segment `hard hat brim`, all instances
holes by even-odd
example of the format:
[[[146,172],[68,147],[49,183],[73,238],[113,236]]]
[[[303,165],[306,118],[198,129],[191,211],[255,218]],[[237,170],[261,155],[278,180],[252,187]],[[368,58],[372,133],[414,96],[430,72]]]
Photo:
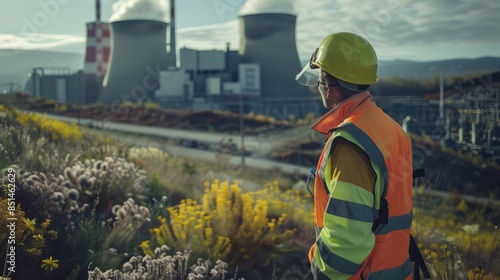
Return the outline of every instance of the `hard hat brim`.
[[[319,68],[317,69],[311,69],[309,62],[296,76],[296,81],[300,84],[304,86],[316,86],[318,85],[319,77]]]

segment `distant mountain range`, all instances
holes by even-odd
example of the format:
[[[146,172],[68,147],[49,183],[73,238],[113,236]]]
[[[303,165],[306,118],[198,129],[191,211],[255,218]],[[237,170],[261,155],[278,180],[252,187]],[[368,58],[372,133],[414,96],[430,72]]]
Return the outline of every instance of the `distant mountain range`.
[[[29,73],[35,67],[44,67],[48,72],[61,71],[75,72],[83,69],[84,61],[84,55],[75,53],[66,53],[42,51],[30,50],[0,50],[0,92],[7,88],[6,83],[14,83],[18,85],[17,89],[23,89]],[[419,80],[437,77],[441,71],[447,76],[452,76],[482,74],[488,73],[500,70],[500,58],[494,57],[484,57],[475,59],[456,59],[439,61],[423,62],[419,62],[403,60],[385,61],[381,61],[379,67],[379,75],[381,79],[387,79],[395,77],[403,78],[408,80],[412,79]]]
[[[379,75],[381,79],[397,77],[403,78],[409,80],[413,79],[418,80],[433,78],[439,76],[440,71],[445,76],[454,76],[477,75],[500,71],[500,58],[494,57],[480,57],[482,58],[470,59],[455,59],[438,61],[422,62],[409,61],[405,60],[381,61],[379,67]]]
[[[11,82],[19,85],[23,89],[28,78],[28,73],[30,73],[34,67],[42,67],[48,70],[46,72],[69,72],[73,73],[83,69],[84,62],[84,58],[83,54],[54,52],[30,50],[0,50],[0,85]],[[4,87],[0,86],[0,90],[4,90]]]

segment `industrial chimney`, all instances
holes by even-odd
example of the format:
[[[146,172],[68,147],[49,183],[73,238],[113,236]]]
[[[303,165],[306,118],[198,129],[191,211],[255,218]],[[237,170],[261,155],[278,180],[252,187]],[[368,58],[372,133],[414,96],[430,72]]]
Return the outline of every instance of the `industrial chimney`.
[[[176,40],[175,13],[175,0],[170,0],[170,20],[169,37],[169,41],[167,45],[168,65],[169,68],[176,68],[176,60]]]
[[[85,60],[84,73],[94,75],[101,78],[101,81],[105,73],[109,59],[110,49],[110,28],[109,23],[101,22],[100,13],[100,0],[96,0],[96,21],[94,22],[87,23],[87,38]]]
[[[101,21],[100,12],[100,0],[96,0],[95,4],[96,20],[93,22],[86,23],[87,38],[86,39],[86,48],[84,65],[85,83],[85,97],[79,97],[77,102],[90,103],[95,102],[102,87],[102,83],[109,61],[111,40],[110,37],[110,27],[109,23]]]
[[[121,21],[116,21],[111,23],[112,44],[111,45],[111,59],[103,83],[103,89],[100,94],[99,101],[106,104],[117,104],[129,100],[133,102],[142,101],[149,99],[153,100],[155,91],[159,86],[159,71],[168,69],[175,66],[175,56],[172,56],[167,53],[167,23],[161,21],[147,20],[125,20]],[[175,46],[171,49],[175,53]]]
[[[295,76],[301,70],[301,66],[297,52],[295,36],[296,16],[291,14],[277,13],[263,13],[261,14],[253,14],[243,15],[239,17],[240,34],[240,48],[239,52],[243,63],[256,63],[260,64],[261,79],[261,98],[312,98],[309,90],[295,82]]]

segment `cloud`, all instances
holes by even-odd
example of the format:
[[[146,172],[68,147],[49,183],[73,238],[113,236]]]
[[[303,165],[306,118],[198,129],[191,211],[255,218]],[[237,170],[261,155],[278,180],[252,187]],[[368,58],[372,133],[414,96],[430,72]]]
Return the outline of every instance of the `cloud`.
[[[280,13],[295,14],[294,5],[292,0],[246,0],[245,4],[241,7],[240,13],[241,15],[263,13]]]
[[[358,33],[370,41],[381,58],[388,59],[438,59],[438,54],[448,58],[455,53],[467,57],[477,57],[487,55],[500,56],[500,25],[498,25],[498,14],[500,14],[500,2],[496,0],[451,0],[429,1],[394,0],[367,1],[359,0],[293,0],[277,0],[273,1],[257,0],[247,0],[241,9],[240,14],[250,13],[258,11],[294,11],[297,16],[297,25],[296,29],[297,47],[301,60],[307,60],[324,37],[331,33],[345,31]],[[230,42],[232,50],[239,47],[239,28],[237,20],[233,20],[224,23],[179,29],[177,33],[178,48],[185,47],[200,49],[225,49],[226,42]],[[63,49],[78,44],[83,53],[85,41],[83,37],[62,35],[43,35],[31,37],[26,35],[3,34],[0,38],[3,48],[33,49],[38,48],[58,48]],[[155,13],[151,13],[149,17],[163,17],[168,9],[164,7],[170,1],[134,0],[121,0],[116,7],[116,16],[132,10],[145,12],[159,4],[164,6]],[[243,0],[230,0],[234,3]]]
[[[498,25],[498,14],[500,14],[500,3],[496,0],[451,0],[429,1],[394,0],[369,1],[357,0],[339,0],[335,2],[326,0],[313,1],[303,0],[297,0],[294,5],[298,15],[297,32],[298,50],[302,57],[307,57],[320,42],[322,38],[331,33],[345,31],[357,33],[369,40],[382,57],[393,57],[397,54],[408,54],[408,58],[422,56],[418,49],[430,50],[432,45],[440,48],[449,47],[451,54],[456,45],[473,48],[485,44],[495,44],[500,45],[500,25]]]
[[[356,0],[315,0],[275,1],[247,0],[239,14],[251,13],[257,11],[273,11],[273,7],[282,7],[281,12],[294,11],[297,16],[296,37],[300,60],[307,60],[324,37],[331,33],[345,31],[357,33],[370,41],[374,46],[379,56],[384,59],[412,59],[425,60],[425,57],[439,59],[432,51],[433,47],[439,50],[439,55],[447,55],[445,50],[449,47],[448,58],[459,46],[461,56],[468,52],[468,57],[484,56],[485,49],[480,46],[490,46],[489,52],[499,54],[498,50],[494,51],[492,46],[500,46],[500,27],[497,23],[500,12],[500,3],[496,0],[451,0],[429,1],[393,0],[370,1]],[[233,49],[239,48],[239,28],[237,20],[224,23],[183,29],[178,30],[179,47],[186,46],[199,49],[223,49],[226,42],[230,42]]]
[[[496,0],[450,0],[428,1],[392,0],[373,1],[351,0],[338,0],[334,7],[329,0],[312,4],[302,0],[298,0],[299,23],[314,21],[318,26],[318,19],[322,19],[324,28],[319,29],[320,34],[324,29],[327,33],[343,30],[356,32],[371,41],[380,45],[423,46],[431,44],[442,44],[453,45],[459,43],[488,42],[499,39],[500,27],[497,23],[498,14],[500,14],[500,3]],[[302,23],[299,27],[299,33],[304,31]],[[314,10],[321,11],[321,15],[314,14]]]
[[[227,42],[231,44],[232,49],[239,47],[239,29],[237,20],[233,20],[225,23],[195,27],[185,28],[178,30],[177,34],[178,48],[186,47],[200,50],[207,49],[224,49]]]
[[[23,33],[21,34],[0,34],[0,44],[4,49],[23,50],[51,50],[67,52],[77,52],[81,53],[84,49],[85,39],[83,36],[59,34],[50,34],[28,33]]]
[[[126,20],[137,19],[145,19],[163,21],[169,21],[170,18],[169,13],[170,10],[168,1],[164,0],[120,0],[111,6],[113,11],[111,18],[110,16],[110,21]]]

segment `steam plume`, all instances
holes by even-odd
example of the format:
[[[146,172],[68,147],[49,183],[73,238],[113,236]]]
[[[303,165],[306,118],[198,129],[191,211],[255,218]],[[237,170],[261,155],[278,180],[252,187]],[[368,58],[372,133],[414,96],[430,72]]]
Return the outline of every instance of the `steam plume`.
[[[135,19],[145,19],[161,21],[170,21],[169,10],[169,1],[161,0],[120,0],[111,6],[113,11],[110,21],[128,20]]]
[[[267,13],[276,13],[295,14],[294,4],[292,0],[247,0],[240,10],[240,15],[252,14]]]

